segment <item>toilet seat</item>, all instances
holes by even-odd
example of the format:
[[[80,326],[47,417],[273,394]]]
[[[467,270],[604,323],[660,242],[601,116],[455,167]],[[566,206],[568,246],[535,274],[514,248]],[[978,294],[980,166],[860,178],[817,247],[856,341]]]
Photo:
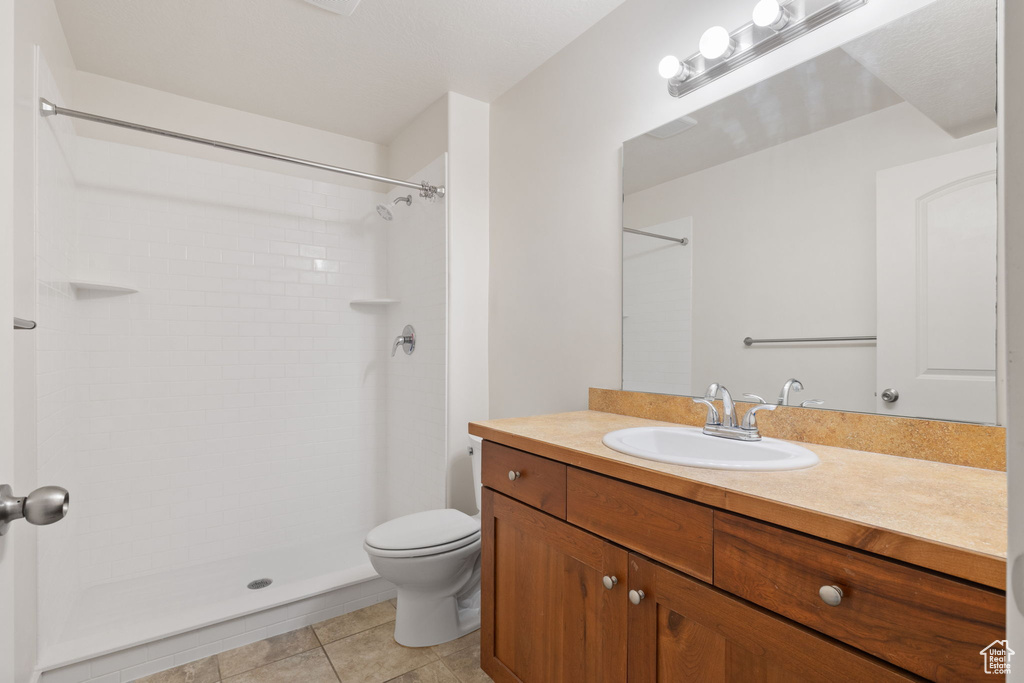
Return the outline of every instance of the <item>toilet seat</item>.
[[[463,548],[479,541],[481,532],[480,521],[455,509],[438,509],[408,515],[391,520],[376,527],[367,534],[364,547],[368,553],[381,557],[420,557],[439,554]]]

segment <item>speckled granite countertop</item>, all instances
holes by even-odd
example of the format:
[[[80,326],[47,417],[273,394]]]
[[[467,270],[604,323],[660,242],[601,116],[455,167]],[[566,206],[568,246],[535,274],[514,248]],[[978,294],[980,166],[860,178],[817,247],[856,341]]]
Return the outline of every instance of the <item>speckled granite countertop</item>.
[[[602,438],[607,432],[632,427],[681,425],[597,411],[584,411],[470,423],[470,432],[485,439],[751,517],[1004,590],[1007,531],[1007,481],[1001,472],[811,444],[801,444],[819,455],[820,464],[812,468],[786,472],[737,472],[695,468],[650,461],[620,453],[603,446]]]

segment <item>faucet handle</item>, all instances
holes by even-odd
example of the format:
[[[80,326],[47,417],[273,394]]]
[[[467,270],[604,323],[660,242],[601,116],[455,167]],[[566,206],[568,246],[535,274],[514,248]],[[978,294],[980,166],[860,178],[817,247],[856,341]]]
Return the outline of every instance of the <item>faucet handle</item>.
[[[767,404],[767,401],[763,398],[755,394],[749,393],[744,393],[743,397],[751,399],[756,403],[761,404]]]
[[[705,405],[708,409],[706,420],[706,425],[720,425],[721,423],[719,414],[717,409],[711,401],[701,398],[692,398],[694,403]]]
[[[824,405],[825,401],[818,399],[810,399],[804,401],[800,403],[800,407],[806,408],[807,407],[817,406]]]
[[[748,410],[743,419],[742,424],[742,428],[748,430],[757,431],[756,413],[762,410],[774,411],[778,405],[772,404],[760,404],[754,406]]]

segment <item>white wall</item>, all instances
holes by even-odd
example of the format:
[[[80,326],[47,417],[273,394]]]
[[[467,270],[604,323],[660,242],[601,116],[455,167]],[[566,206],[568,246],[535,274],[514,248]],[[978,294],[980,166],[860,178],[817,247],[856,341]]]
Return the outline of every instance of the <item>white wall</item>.
[[[693,217],[694,233],[693,386],[698,393],[711,382],[723,382],[735,392],[751,392],[773,401],[788,377],[800,378],[806,389],[796,400],[823,399],[827,408],[875,412],[875,346],[867,344],[788,347],[744,347],[744,337],[804,337],[876,334],[876,175],[878,171],[994,141],[995,130],[955,140],[909,104],[902,103],[627,196],[624,205],[624,224],[641,229],[677,217]],[[740,288],[748,288],[751,296],[740,299]],[[734,283],[735,290],[722,289],[725,283]]]
[[[620,150],[622,142],[842,44],[924,4],[927,0],[895,0],[871,3],[678,101],[668,96],[655,67],[663,55],[693,53],[703,30],[717,23],[733,28],[749,21],[750,0],[728,0],[712,3],[696,0],[629,0],[494,102],[491,107],[491,211],[490,410],[492,417],[544,413],[586,407],[587,386],[620,387],[620,315],[621,223]]]
[[[388,152],[386,147],[358,139],[204,102],[82,71],[73,73],[73,99],[75,108],[91,113],[246,146],[376,174],[386,174]],[[93,123],[76,121],[76,130],[82,135],[202,158],[342,185],[385,191],[389,188],[370,182],[274,161]]]
[[[0,171],[0,207],[5,207],[0,227],[4,242],[0,243],[0,255],[7,264],[0,286],[0,305],[6,317],[38,318],[35,271],[36,172],[35,127],[38,119],[36,97],[36,48],[53,70],[55,79],[64,93],[70,90],[69,78],[74,66],[52,0],[16,0],[2,3],[0,51],[0,108],[0,158],[10,161]],[[36,427],[35,336],[30,332],[11,333],[7,327],[0,337],[0,386],[4,387],[0,404],[0,480],[11,484],[21,495],[37,486]],[[2,649],[8,641],[4,633],[8,625],[0,626],[0,680],[26,681],[36,659],[37,612],[36,601],[36,540],[44,530],[21,523],[0,541],[0,583],[10,599],[0,599],[0,603],[12,606],[2,619],[16,624],[13,656],[6,658]]]
[[[14,7],[12,3],[0,4],[0,268],[0,318],[13,317],[13,212],[15,166],[13,162],[14,136]],[[0,541],[0,604],[13,606],[10,616],[0,619],[0,683],[14,683],[16,674],[25,674],[25,659],[34,659],[34,642],[36,624],[34,603],[27,608],[17,597],[27,592],[20,584],[22,577],[18,574],[29,562],[28,552],[16,538],[10,535]],[[14,442],[14,338],[12,329],[0,326],[0,475],[5,481],[15,473]],[[29,638],[20,634],[20,617],[28,617]],[[31,655],[16,656],[16,652],[24,652],[27,639]]]
[[[473,475],[467,452],[468,440],[467,422],[489,418],[488,368],[489,186],[489,105],[455,93],[449,93],[448,124],[449,194],[448,199],[449,225],[449,297],[448,368],[449,376],[448,411],[449,504],[470,514],[476,512]]]
[[[389,142],[387,148],[387,171],[392,177],[402,179],[413,176],[448,150],[449,94],[445,94],[425,109],[404,129]],[[434,179],[435,184],[443,181]]]

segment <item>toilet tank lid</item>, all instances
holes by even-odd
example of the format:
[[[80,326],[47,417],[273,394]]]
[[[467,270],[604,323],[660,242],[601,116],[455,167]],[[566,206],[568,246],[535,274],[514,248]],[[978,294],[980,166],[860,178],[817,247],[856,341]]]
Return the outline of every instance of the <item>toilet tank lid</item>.
[[[384,550],[402,550],[424,548],[446,544],[480,533],[480,521],[454,509],[440,509],[416,513],[394,519],[377,526],[367,534],[366,543],[370,546]]]

